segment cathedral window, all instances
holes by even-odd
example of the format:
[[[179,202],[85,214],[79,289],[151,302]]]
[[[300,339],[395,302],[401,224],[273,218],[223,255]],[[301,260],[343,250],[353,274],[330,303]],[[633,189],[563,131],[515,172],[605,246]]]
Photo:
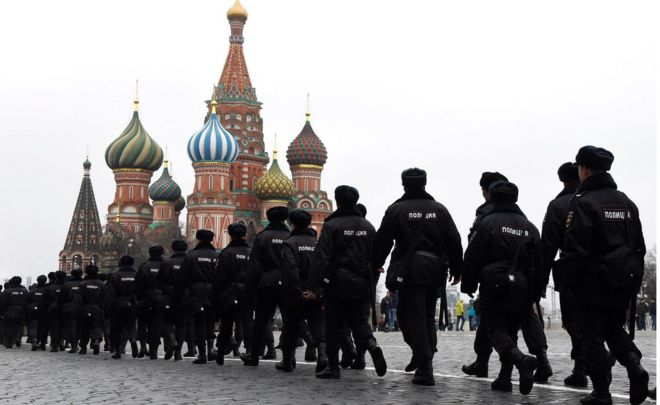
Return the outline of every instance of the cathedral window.
[[[252,117],[251,115],[247,115],[246,118],[246,122],[250,122],[252,121]]]
[[[209,179],[208,191],[212,191],[213,189],[213,176],[211,175],[210,174]]]
[[[241,114],[237,114],[236,117],[236,119],[240,121],[242,118]]]
[[[133,186],[129,186],[129,190],[128,195],[129,200],[132,200],[133,196]]]
[[[225,120],[229,120],[230,118],[230,114],[225,114]]]

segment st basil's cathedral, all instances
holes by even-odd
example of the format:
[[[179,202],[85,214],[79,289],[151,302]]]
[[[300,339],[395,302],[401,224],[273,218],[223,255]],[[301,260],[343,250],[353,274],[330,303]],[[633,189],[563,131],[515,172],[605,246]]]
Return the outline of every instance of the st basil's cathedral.
[[[328,156],[326,149],[312,128],[309,110],[301,131],[288,146],[286,156],[292,175],[292,180],[281,170],[276,148],[270,158],[266,150],[260,113],[262,105],[251,82],[243,52],[243,31],[248,15],[240,0],[236,0],[226,13],[230,28],[229,49],[224,67],[210,99],[206,101],[207,107],[203,126],[192,134],[185,146],[195,174],[195,183],[187,198],[171,175],[161,147],[147,132],[139,118],[139,100],[135,98],[132,118],[127,127],[105,150],[105,162],[114,174],[116,189],[113,201],[108,207],[106,228],[102,229],[90,178],[91,162],[83,162],[84,176],[64,247],[59,255],[60,269],[69,272],[74,268],[81,268],[90,263],[95,263],[104,271],[111,271],[117,266],[118,258],[136,246],[162,242],[165,248],[174,237],[183,237],[179,228],[181,214],[185,207],[185,237],[190,245],[194,245],[194,235],[198,229],[211,229],[215,235],[214,244],[218,249],[226,246],[230,239],[227,232],[228,225],[235,222],[243,223],[248,229],[248,241],[267,225],[266,212],[269,208],[280,205],[308,210],[312,215],[312,227],[320,232],[324,220],[333,210],[332,202],[321,188],[321,175]],[[151,184],[152,176],[162,167],[161,175]]]

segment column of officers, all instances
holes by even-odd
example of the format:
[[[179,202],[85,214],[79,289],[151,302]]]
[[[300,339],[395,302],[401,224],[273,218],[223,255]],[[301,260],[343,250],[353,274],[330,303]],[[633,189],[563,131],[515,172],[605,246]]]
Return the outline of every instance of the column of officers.
[[[166,360],[181,360],[184,341],[188,346],[187,356],[197,356],[193,364],[204,364],[213,359],[221,366],[232,351],[236,357],[241,341],[247,351],[239,356],[246,366],[258,366],[260,358],[275,358],[272,324],[278,307],[282,315],[281,360],[275,368],[286,373],[296,369],[296,350],[303,336],[308,345],[304,360],[316,360],[316,378],[340,379],[342,368],[365,368],[364,355],[368,351],[378,376],[386,375],[387,362],[372,332],[368,316],[375,313],[375,288],[393,247],[384,285],[399,293],[397,316],[404,340],[413,353],[405,371],[414,373],[412,384],[434,386],[433,357],[439,351],[435,323],[436,302],[448,283],[461,285],[461,291],[471,297],[478,291],[482,318],[473,343],[477,360],[461,369],[467,374],[487,378],[489,357],[494,349],[500,357],[500,371],[490,388],[511,393],[513,369],[518,369],[520,393],[527,395],[535,383],[546,383],[553,372],[547,357],[547,346],[539,303],[544,295],[551,273],[561,301],[562,320],[572,343],[573,372],[563,382],[568,386],[585,388],[590,378],[593,391],[580,401],[584,404],[611,404],[612,367],[618,362],[628,370],[630,403],[639,404],[656,393],[648,390],[649,375],[640,364],[642,354],[624,328],[627,310],[633,305],[643,277],[645,248],[638,208],[617,186],[609,172],[614,158],[608,150],[588,145],[579,150],[574,162],[562,164],[557,172],[564,188],[548,206],[541,234],[518,206],[518,187],[498,172],[484,172],[479,182],[485,202],[477,210],[466,250],[448,209],[426,191],[426,171],[415,168],[402,172],[403,195],[388,207],[377,231],[367,219],[356,188],[342,185],[334,191],[338,209],[326,218],[320,237],[310,226],[310,213],[278,206],[267,210],[268,226],[256,236],[251,247],[245,240],[246,227],[235,223],[227,228],[232,241],[220,251],[212,243],[215,234],[208,230],[196,231],[197,246],[190,250],[184,241],[173,241],[171,257],[165,259],[162,245],[149,248],[149,258],[136,269],[133,256],[121,257],[118,270],[105,279],[93,264],[68,276],[60,271],[39,277],[29,291],[22,286],[20,277],[10,279],[0,297],[4,347],[20,346],[24,325],[33,350],[44,350],[49,334],[51,352],[70,348],[69,353],[101,352],[101,342],[119,360],[129,344],[132,356],[156,359],[162,341]],[[520,329],[530,354],[523,353],[516,343]],[[219,332],[216,339],[215,324],[219,321]]]

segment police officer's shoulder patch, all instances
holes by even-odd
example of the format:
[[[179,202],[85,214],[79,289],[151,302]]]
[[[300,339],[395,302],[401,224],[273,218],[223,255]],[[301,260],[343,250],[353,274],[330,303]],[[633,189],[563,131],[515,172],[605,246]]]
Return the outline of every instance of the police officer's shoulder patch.
[[[574,216],[574,211],[569,211],[569,212],[566,219],[566,226],[567,228],[570,227],[573,222]]]

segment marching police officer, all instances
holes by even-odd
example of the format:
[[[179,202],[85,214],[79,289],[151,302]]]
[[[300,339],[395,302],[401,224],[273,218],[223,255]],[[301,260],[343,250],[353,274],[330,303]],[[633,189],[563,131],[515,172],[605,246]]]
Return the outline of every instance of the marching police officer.
[[[100,351],[100,343],[103,337],[103,327],[104,321],[103,312],[105,293],[105,284],[98,276],[98,266],[91,264],[85,267],[85,277],[80,286],[81,309],[79,322],[80,338],[80,347],[79,354],[83,355],[87,353],[87,348],[91,340],[91,345],[94,355],[98,355]]]
[[[185,287],[190,295],[189,309],[193,317],[195,342],[198,348],[198,358],[192,362],[195,364],[207,364],[207,348],[209,354],[213,346],[214,309],[211,301],[213,277],[218,258],[218,254],[212,243],[214,236],[212,231],[205,229],[201,229],[196,232],[197,244],[193,250],[187,252],[180,269],[182,283],[181,287]]]
[[[329,366],[316,374],[316,378],[329,379],[340,379],[339,356],[340,337],[343,322],[347,321],[353,332],[358,349],[366,348],[371,356],[378,376],[384,376],[387,370],[387,365],[382,351],[373,335],[369,322],[369,312],[374,304],[374,281],[378,275],[372,264],[375,230],[371,223],[364,218],[356,207],[359,196],[358,190],[349,186],[343,185],[335,188],[335,199],[339,208],[327,217],[315,250],[310,270],[311,289],[303,293],[303,299],[311,300],[326,297],[325,320],[326,348]]]
[[[290,234],[289,228],[284,224],[288,215],[288,208],[281,206],[277,206],[267,210],[267,218],[269,222],[265,229],[256,236],[253,242],[248,269],[251,284],[256,287],[255,319],[253,324],[251,340],[249,351],[240,357],[246,366],[257,366],[259,362],[259,352],[266,333],[277,307],[281,304],[282,292],[281,271],[282,243]],[[272,346],[274,342],[266,342]],[[269,352],[275,351],[269,347]]]
[[[31,350],[35,351],[40,349],[45,350],[45,341],[47,337],[47,328],[45,324],[47,323],[46,313],[47,307],[47,297],[46,293],[47,285],[47,278],[44,274],[37,277],[37,285],[31,288],[28,295],[26,306],[26,313],[29,321],[28,336],[32,338],[32,346]]]
[[[546,284],[557,253],[562,245],[565,228],[565,222],[569,209],[569,204],[579,184],[578,168],[575,164],[568,162],[561,165],[558,170],[558,177],[564,186],[562,190],[549,204],[543,221],[541,241],[542,257],[542,266],[540,270],[544,277],[544,284]],[[554,289],[559,292],[561,308],[562,322],[571,339],[572,348],[571,357],[574,361],[573,373],[564,380],[565,385],[577,387],[587,387],[588,382],[585,373],[584,352],[582,342],[582,324],[579,318],[577,303],[570,290],[561,288],[561,280],[557,276],[557,272],[553,272]]]
[[[78,349],[79,329],[77,324],[80,313],[80,285],[83,281],[82,277],[83,269],[75,268],[71,270],[71,278],[65,282],[62,292],[63,296],[62,314],[64,321],[64,336],[67,342],[71,347],[68,353],[77,353]]]
[[[534,298],[533,281],[539,275],[534,272],[537,261],[536,246],[539,242],[538,230],[525,216],[516,203],[518,196],[518,188],[512,183],[500,181],[492,184],[489,188],[490,197],[493,204],[491,210],[480,219],[465,252],[463,278],[460,291],[467,294],[474,294],[479,283],[480,303],[482,311],[481,323],[486,330],[493,346],[500,356],[501,366],[499,377],[491,384],[492,390],[512,391],[511,374],[513,364],[518,368],[520,376],[520,392],[525,396],[531,391],[534,381],[534,371],[538,363],[534,357],[523,354],[516,345],[518,330],[530,315],[529,309]]]
[[[181,266],[184,260],[188,246],[186,242],[182,240],[174,240],[171,246],[173,252],[169,260],[163,261],[158,274],[158,279],[159,283],[168,303],[169,308],[166,308],[163,327],[164,331],[165,355],[165,360],[170,360],[173,355],[175,361],[182,360],[181,352],[186,333],[185,327],[186,311],[186,303],[182,294],[186,292],[177,288],[181,277],[180,272]]]
[[[107,284],[109,297],[108,302],[111,312],[111,343],[113,347],[113,359],[120,359],[122,350],[122,334],[124,333],[130,343],[133,357],[138,357],[138,350],[136,338],[136,324],[135,301],[136,286],[135,284],[136,272],[134,268],[134,258],[131,256],[122,256],[119,261],[119,269],[109,277]]]
[[[461,279],[462,254],[461,237],[448,210],[424,190],[427,179],[425,170],[415,168],[404,171],[401,176],[405,194],[387,209],[376,236],[374,258],[374,266],[379,269],[384,263],[395,240],[396,245],[388,271],[386,285],[390,291],[399,291],[399,300],[397,310],[397,317],[404,339],[413,351],[413,367],[417,369],[412,383],[422,385],[434,385],[433,369],[432,365],[433,353],[436,346],[435,315],[438,288],[446,288],[447,275],[448,270],[445,261],[449,262],[450,274],[449,279],[455,286]]]
[[[0,309],[4,322],[4,344],[6,348],[11,349],[15,343],[17,347],[21,347],[21,342],[22,332],[20,328],[25,318],[25,308],[29,292],[26,288],[21,285],[22,279],[17,276],[13,276],[9,281],[6,287],[0,296]]]
[[[141,332],[139,337],[141,348],[138,358],[144,350],[144,341],[148,342],[148,352],[150,359],[154,360],[158,358],[158,348],[160,344],[162,324],[165,308],[163,294],[158,279],[159,272],[163,263],[164,248],[159,245],[154,245],[149,248],[149,259],[140,265],[135,278],[138,319],[138,323],[142,324]]]
[[[581,182],[570,204],[560,259],[557,267],[563,288],[569,288],[577,302],[583,324],[583,340],[587,372],[593,384],[593,392],[580,401],[584,404],[611,404],[612,400],[609,391],[611,367],[608,353],[604,346],[605,341],[614,356],[627,370],[630,383],[629,397],[631,404],[640,404],[647,398],[649,376],[640,363],[642,354],[629,335],[625,333],[626,310],[635,299],[640,286],[644,270],[643,262],[646,251],[638,209],[628,197],[617,189],[617,185],[609,173],[614,157],[611,152],[599,147],[585,146],[578,151],[576,161]]]
[[[63,291],[66,280],[66,273],[63,271],[56,271],[54,275],[56,279],[47,287],[48,313],[49,331],[51,339],[50,340],[50,351],[53,352],[64,351],[64,346],[62,340],[62,333],[64,329],[64,319],[62,315],[62,309],[64,301]]]
[[[327,367],[327,361],[322,308],[322,303],[319,299],[315,300],[303,300],[303,292],[310,289],[309,271],[317,240],[315,231],[309,228],[312,217],[307,211],[297,209],[289,212],[289,221],[293,226],[292,233],[283,241],[282,256],[282,269],[283,299],[282,303],[283,331],[282,347],[283,359],[276,367],[280,371],[292,371],[295,366],[295,352],[297,339],[300,333],[301,322],[307,321],[312,338],[308,345],[318,350],[316,373]]]
[[[228,233],[231,238],[230,243],[221,251],[216,269],[216,275],[214,281],[214,294],[216,298],[216,306],[220,320],[220,329],[217,341],[218,353],[216,359],[216,364],[224,365],[224,356],[230,348],[232,331],[235,324],[238,329],[238,321],[247,324],[251,322],[244,318],[251,317],[251,306],[244,302],[249,299],[246,294],[247,276],[246,270],[250,254],[250,247],[244,238],[247,232],[245,225],[238,223],[228,225]],[[245,308],[250,308],[250,312],[246,311]]]

